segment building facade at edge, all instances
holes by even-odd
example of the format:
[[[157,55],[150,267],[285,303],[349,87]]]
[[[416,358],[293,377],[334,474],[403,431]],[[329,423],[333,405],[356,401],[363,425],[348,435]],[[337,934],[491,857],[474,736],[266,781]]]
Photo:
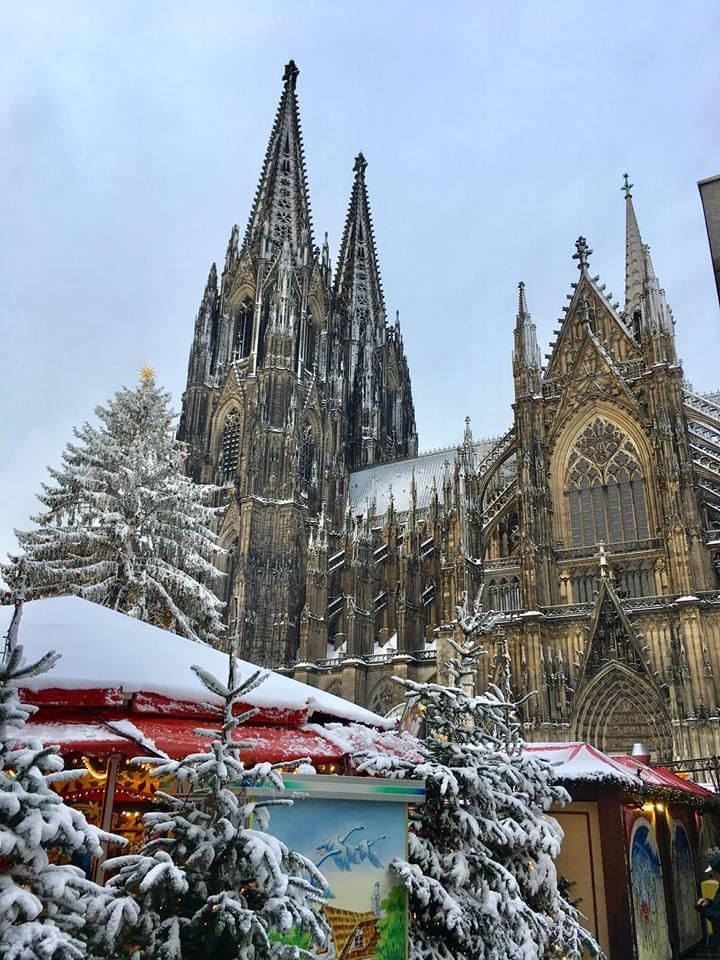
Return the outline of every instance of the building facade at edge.
[[[225,549],[227,621],[245,659],[292,672],[295,677],[383,713],[401,700],[391,676],[446,682],[450,639],[458,634],[456,606],[481,592],[484,608],[499,612],[473,679],[479,690],[488,685],[507,648],[517,695],[535,692],[524,708],[528,739],[586,740],[608,751],[626,751],[634,741],[646,740],[660,759],[720,754],[720,398],[696,395],[687,387],[676,352],[674,322],[635,217],[630,185],[626,184],[625,305],[613,304],[589,265],[591,252],[583,237],[576,241],[567,304],[544,364],[522,284],[519,291],[511,370],[516,394],[507,429],[493,440],[475,441],[467,421],[461,445],[419,455],[410,378],[399,320],[387,321],[362,154],[355,159],[346,223],[334,271],[327,243],[315,246],[296,93],[297,69],[292,61],[285,69],[283,89],[245,234],[233,226],[222,272],[212,266],[195,323],[178,437],[188,446],[188,470],[195,480],[220,484],[225,508],[218,530]]]

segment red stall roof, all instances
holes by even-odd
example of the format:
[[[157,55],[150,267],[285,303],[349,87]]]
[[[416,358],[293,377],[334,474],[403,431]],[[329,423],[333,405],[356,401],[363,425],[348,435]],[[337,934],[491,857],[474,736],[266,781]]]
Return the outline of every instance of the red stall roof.
[[[18,637],[28,659],[38,659],[52,649],[61,655],[51,672],[27,679],[24,695],[28,701],[39,705],[74,708],[101,707],[126,707],[138,712],[163,713],[170,716],[203,714],[202,704],[221,702],[203,686],[190,667],[197,664],[223,680],[227,675],[227,655],[211,646],[182,637],[73,595],[25,602]],[[265,681],[247,695],[247,705],[259,709],[258,723],[298,723],[311,717],[367,724],[381,728],[393,727],[393,722],[341,698],[269,670]],[[7,631],[14,607],[0,607],[0,637]],[[238,658],[238,678],[246,677],[259,668]]]
[[[698,784],[679,776],[671,770],[660,766],[652,767],[641,761],[636,757],[625,755],[615,755],[613,759],[636,774],[645,785],[678,791],[687,792],[709,799],[716,799],[716,795]]]
[[[37,738],[49,745],[58,745],[63,753],[81,753],[90,757],[158,755],[175,759],[207,748],[210,740],[195,733],[198,728],[214,728],[218,718],[207,706],[221,704],[220,698],[208,692],[190,667],[199,665],[223,681],[227,675],[227,655],[208,645],[191,641],[77,597],[57,597],[27,602],[24,607],[18,638],[27,659],[36,660],[52,649],[61,655],[58,663],[46,674],[29,678],[20,695],[40,708],[25,728],[23,739]],[[393,724],[375,713],[291,678],[267,670],[267,678],[235,707],[238,714],[252,707],[257,713],[234,732],[239,742],[248,744],[242,755],[247,762],[309,760],[317,764],[333,763],[348,755],[357,741],[367,745]],[[256,672],[256,665],[237,659],[238,679]],[[0,636],[5,632],[13,607],[0,608]]]

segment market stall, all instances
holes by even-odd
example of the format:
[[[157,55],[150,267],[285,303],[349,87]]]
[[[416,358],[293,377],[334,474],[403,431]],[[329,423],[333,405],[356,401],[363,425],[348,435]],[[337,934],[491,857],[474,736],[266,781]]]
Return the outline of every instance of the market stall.
[[[158,787],[147,765],[130,762],[138,756],[178,758],[207,747],[208,741],[196,733],[197,728],[212,726],[217,719],[208,705],[209,695],[191,668],[196,664],[223,680],[227,675],[227,656],[215,648],[195,642],[77,597],[68,596],[36,600],[25,603],[18,637],[28,660],[36,660],[52,649],[60,656],[52,671],[28,679],[20,697],[39,708],[27,725],[25,735],[60,747],[67,768],[77,770],[77,777],[56,786],[67,802],[82,808],[89,820],[135,841],[141,838],[141,818]],[[325,692],[269,671],[266,678],[238,707],[239,713],[252,708],[254,715],[237,729],[236,737],[247,745],[242,752],[246,763],[308,760],[319,773],[344,773],[354,741],[366,739],[390,724],[383,718]],[[0,636],[6,632],[13,608],[0,607]],[[239,659],[238,677],[248,677],[257,667]]]
[[[588,928],[595,934],[611,960],[635,957],[639,960],[675,960],[690,951],[703,937],[699,917],[694,908],[706,851],[716,836],[719,804],[716,795],[664,768],[652,767],[635,757],[607,755],[585,743],[527,744],[526,750],[549,761],[555,767],[556,778],[569,792],[573,802],[553,812],[566,832],[557,870],[572,882],[571,895],[577,898]]]

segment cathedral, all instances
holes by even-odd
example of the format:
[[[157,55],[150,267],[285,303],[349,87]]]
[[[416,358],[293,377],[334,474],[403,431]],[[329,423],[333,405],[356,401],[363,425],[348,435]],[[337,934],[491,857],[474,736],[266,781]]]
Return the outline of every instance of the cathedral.
[[[523,703],[526,738],[538,740],[585,740],[611,752],[625,752],[635,741],[645,741],[662,761],[720,754],[720,397],[695,395],[688,387],[676,354],[674,322],[635,216],[630,183],[625,181],[626,248],[624,305],[613,303],[589,264],[592,252],[582,236],[575,244],[567,302],[544,364],[522,282],[519,287],[512,364],[515,398],[505,432],[490,440],[475,440],[467,420],[462,445],[420,454],[402,331],[386,314],[362,153],[355,159],[345,226],[334,270],[327,243],[315,246],[296,90],[298,70],[292,60],[285,68],[282,92],[245,233],[233,226],[221,274],[213,263],[195,323],[179,432],[193,479],[219,485],[227,624],[244,657],[385,713],[402,699],[392,676],[450,682],[451,643],[462,638],[458,609],[479,597],[475,619],[485,621],[484,654],[461,680],[480,690],[503,674]]]

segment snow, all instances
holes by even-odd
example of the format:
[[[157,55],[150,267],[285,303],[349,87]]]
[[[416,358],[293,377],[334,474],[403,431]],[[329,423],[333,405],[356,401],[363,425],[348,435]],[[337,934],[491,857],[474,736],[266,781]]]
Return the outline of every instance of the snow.
[[[30,719],[19,738],[21,742],[25,742],[27,738],[39,739],[43,744],[56,745],[61,748],[68,742],[80,741],[91,743],[95,742],[106,744],[116,742],[120,745],[126,743],[126,738],[118,733],[111,732],[104,724],[55,722],[34,722]]]
[[[132,740],[154,755],[167,756],[164,752],[158,748],[153,739],[148,737],[133,723],[129,720],[125,719],[108,721],[108,725],[113,731],[118,733],[123,736]]]
[[[226,676],[227,656],[215,648],[173,634],[123,614],[75,596],[63,596],[29,601],[24,606],[19,638],[28,659],[36,659],[53,649],[62,656],[51,673],[29,678],[23,686],[32,691],[48,689],[79,690],[118,688],[127,696],[140,692],[150,692],[193,703],[220,702],[218,698],[210,697],[191,667],[197,664],[217,676]],[[338,697],[279,674],[268,672],[267,680],[247,695],[246,702],[256,707],[293,709],[325,714],[337,719],[387,728],[392,722]],[[6,633],[14,607],[0,607],[0,637]],[[238,659],[239,675],[244,677],[256,670],[257,666]]]
[[[422,758],[417,749],[417,741],[411,735],[403,733],[385,732],[379,736],[378,731],[359,724],[349,724],[332,723],[321,725],[307,724],[304,729],[312,731],[335,745],[342,754],[349,756],[377,750],[380,742],[383,752],[410,760],[418,761]]]
[[[566,783],[573,782],[596,782],[600,781],[611,782],[627,786],[637,787],[643,783],[639,778],[628,771],[621,763],[588,744],[581,742],[564,743],[560,742],[538,743],[525,743],[522,751],[548,761],[553,767],[555,779]]]
[[[395,631],[386,641],[384,645],[376,641],[374,643],[373,653],[376,655],[383,654],[388,654],[395,653],[397,649],[397,634]]]

